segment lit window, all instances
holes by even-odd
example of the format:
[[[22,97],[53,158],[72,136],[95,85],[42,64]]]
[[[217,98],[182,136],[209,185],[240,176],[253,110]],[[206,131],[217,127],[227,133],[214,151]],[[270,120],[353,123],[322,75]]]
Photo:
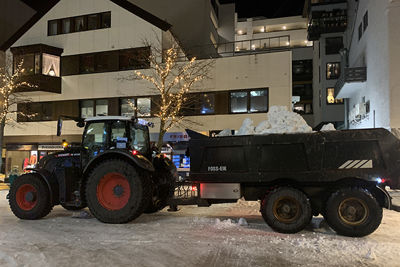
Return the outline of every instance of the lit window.
[[[253,90],[255,91],[250,91],[250,111],[253,112],[260,112],[267,111],[268,107],[268,97],[267,90]]]
[[[81,117],[84,118],[93,117],[94,113],[94,101],[92,100],[83,100],[80,105],[81,109]]]
[[[108,114],[108,100],[96,100],[96,116],[107,116]]]
[[[60,77],[60,57],[44,53],[43,52],[42,61],[42,74],[47,75],[49,76]]]
[[[340,76],[340,63],[327,63],[326,68],[326,79],[338,79]]]
[[[151,99],[149,98],[138,98],[137,101],[137,116],[140,117],[149,117],[151,114]]]
[[[121,115],[124,116],[130,117],[135,116],[135,99],[133,98],[129,99],[121,99]]]
[[[334,95],[335,95],[335,93],[334,88],[327,88],[327,104],[342,104],[344,103],[343,99],[336,99]]]
[[[230,95],[230,109],[232,113],[240,113],[247,112],[248,108],[247,107],[248,97],[248,93],[246,92],[231,92]]]
[[[266,112],[268,109],[268,93],[267,89],[261,89],[259,90],[233,92],[230,93],[230,109],[231,113],[257,112]]]

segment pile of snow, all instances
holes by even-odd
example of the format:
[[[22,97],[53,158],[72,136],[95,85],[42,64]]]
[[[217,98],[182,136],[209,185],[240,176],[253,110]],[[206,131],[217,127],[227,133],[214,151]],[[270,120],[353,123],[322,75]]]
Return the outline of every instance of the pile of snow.
[[[333,124],[331,123],[323,125],[323,128],[322,126],[321,131],[334,131],[336,130]]]
[[[235,227],[240,226],[248,226],[248,224],[245,218],[240,218],[236,224],[236,221],[231,219],[221,220],[218,217],[215,221],[215,224],[214,224],[217,229],[223,229]]]
[[[250,118],[246,118],[243,123],[239,130],[237,131],[236,135],[249,135],[258,134],[262,135],[269,134],[276,134],[299,133],[308,133],[312,132],[312,129],[299,114],[293,112],[288,110],[286,106],[272,106],[267,114],[267,120],[261,122],[255,127],[252,120]],[[217,136],[224,136],[231,135],[231,129],[225,129]]]

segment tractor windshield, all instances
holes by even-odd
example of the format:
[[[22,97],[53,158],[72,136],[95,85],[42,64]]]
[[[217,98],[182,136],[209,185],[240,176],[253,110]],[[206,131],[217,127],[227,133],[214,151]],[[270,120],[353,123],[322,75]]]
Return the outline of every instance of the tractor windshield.
[[[131,139],[131,147],[138,151],[142,154],[148,154],[149,152],[149,137],[148,128],[144,126],[136,124],[132,124],[131,127],[130,131]]]

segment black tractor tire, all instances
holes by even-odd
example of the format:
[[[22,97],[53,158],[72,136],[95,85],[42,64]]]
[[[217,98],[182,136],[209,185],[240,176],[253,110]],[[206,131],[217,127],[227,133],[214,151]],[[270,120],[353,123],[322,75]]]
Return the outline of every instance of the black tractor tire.
[[[141,215],[146,207],[151,196],[150,186],[148,176],[139,171],[132,165],[126,161],[118,159],[112,159],[104,161],[96,166],[91,172],[88,178],[86,188],[86,198],[88,206],[92,214],[99,220],[106,223],[112,223],[117,224],[130,222]]]
[[[330,196],[327,202],[325,212],[326,212],[325,217],[329,226],[340,235],[355,237],[362,237],[370,234],[378,228],[382,219],[382,208],[376,199],[367,189],[359,187],[348,187],[337,190]]]
[[[49,189],[47,185],[43,179],[37,175],[33,174],[26,174],[17,178],[12,184],[10,188],[9,195],[9,204],[11,209],[15,216],[21,219],[30,220],[34,220],[42,218],[49,214],[53,206],[51,203],[51,198]]]
[[[164,171],[166,172],[161,173],[162,177],[166,182],[167,183],[154,188],[153,191],[152,197],[143,213],[149,214],[157,212],[161,210],[167,206],[168,204],[168,200],[173,196],[175,189],[175,182],[176,178],[174,174],[168,171]]]
[[[267,224],[274,230],[281,233],[296,233],[304,229],[310,222],[312,218],[312,211],[310,201],[304,193],[297,189],[290,187],[279,187],[267,194],[261,204],[261,214]]]
[[[72,211],[78,211],[83,209],[87,207],[86,205],[76,206],[68,206],[64,204],[60,204],[65,210]]]

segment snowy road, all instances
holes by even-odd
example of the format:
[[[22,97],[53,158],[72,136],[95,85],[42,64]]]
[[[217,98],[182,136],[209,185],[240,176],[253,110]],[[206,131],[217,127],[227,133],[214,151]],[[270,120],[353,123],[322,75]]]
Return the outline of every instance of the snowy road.
[[[286,235],[273,232],[264,222],[258,212],[258,204],[242,202],[235,204],[216,205],[209,208],[185,207],[174,214],[164,211],[151,215],[143,215],[132,223],[123,225],[109,225],[101,223],[94,219],[83,219],[73,218],[72,213],[58,207],[47,217],[38,221],[20,221],[12,214],[5,199],[6,191],[0,191],[0,266],[140,266],[298,266],[302,265],[315,266],[400,266],[400,213],[385,210],[383,222],[378,230],[370,236],[358,239],[339,236],[332,232],[320,218],[314,218],[311,226],[306,230],[294,235]],[[241,226],[236,223],[241,216],[247,220],[249,226]]]

